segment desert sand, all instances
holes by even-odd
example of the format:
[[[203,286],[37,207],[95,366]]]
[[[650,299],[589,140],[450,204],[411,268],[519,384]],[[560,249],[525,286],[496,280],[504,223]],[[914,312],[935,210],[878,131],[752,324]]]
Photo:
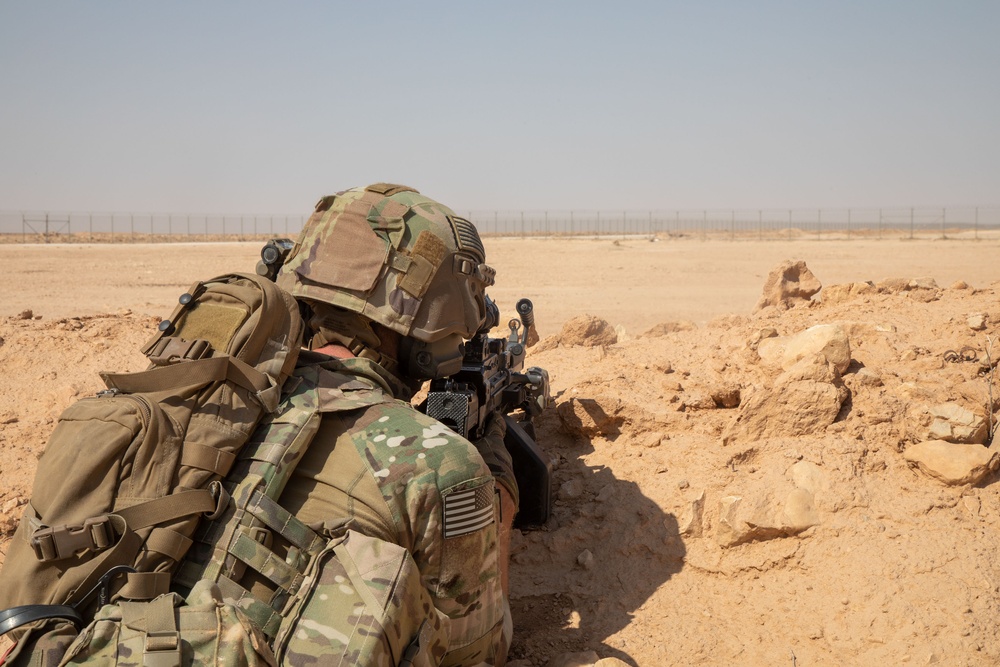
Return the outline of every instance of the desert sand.
[[[827,241],[759,242],[608,238],[604,239],[487,239],[489,261],[499,272],[493,293],[505,317],[520,296],[533,299],[541,340],[527,358],[551,374],[554,404],[540,419],[538,437],[554,464],[555,515],[543,529],[515,535],[512,581],[515,636],[512,665],[712,665],[994,665],[1000,663],[1000,517],[995,454],[987,446],[1000,406],[1000,241]],[[192,281],[231,271],[252,271],[260,244],[0,245],[6,279],[0,309],[0,551],[4,551],[29,494],[37,459],[63,407],[100,389],[99,370],[133,371],[146,367],[138,349]],[[814,296],[757,307],[770,271],[787,260],[802,260],[823,286]],[[796,336],[819,325],[838,343],[795,356]]]

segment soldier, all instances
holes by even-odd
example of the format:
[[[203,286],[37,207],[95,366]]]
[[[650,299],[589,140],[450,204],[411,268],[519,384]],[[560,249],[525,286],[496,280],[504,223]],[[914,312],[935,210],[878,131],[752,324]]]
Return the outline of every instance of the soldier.
[[[443,631],[436,636],[435,658],[447,665],[504,665],[512,631],[506,584],[510,531],[519,498],[510,458],[503,444],[504,420],[496,415],[484,439],[471,443],[410,406],[409,401],[424,380],[451,375],[461,367],[464,340],[471,338],[487,317],[486,288],[494,283],[494,270],[485,264],[484,247],[475,227],[444,206],[403,185],[377,184],[322,198],[278,276],[277,283],[294,295],[301,305],[306,324],[305,359],[314,357],[365,387],[378,387],[388,399],[363,409],[327,414],[281,497],[279,504],[306,523],[314,524],[349,517],[352,529],[405,548],[412,555]],[[349,393],[351,382],[336,388]]]

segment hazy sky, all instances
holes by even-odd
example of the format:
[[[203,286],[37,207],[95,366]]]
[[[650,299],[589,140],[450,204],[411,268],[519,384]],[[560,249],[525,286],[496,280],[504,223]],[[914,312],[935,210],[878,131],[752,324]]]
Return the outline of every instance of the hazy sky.
[[[373,181],[405,182],[457,209],[628,209],[999,205],[1000,194],[1000,3],[993,1],[684,2],[158,2],[1,0],[0,5],[0,210],[306,213],[321,195]]]

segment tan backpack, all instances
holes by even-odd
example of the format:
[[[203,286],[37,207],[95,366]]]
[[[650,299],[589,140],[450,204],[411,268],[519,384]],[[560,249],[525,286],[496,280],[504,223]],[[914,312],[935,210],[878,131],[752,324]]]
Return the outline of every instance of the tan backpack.
[[[283,383],[296,365],[302,324],[295,300],[269,280],[253,274],[229,274],[194,285],[143,351],[152,362],[148,371],[131,374],[102,374],[108,389],[71,405],[61,416],[39,462],[31,498],[6,555],[0,579],[0,634],[13,630],[18,643],[4,664],[56,664],[84,621],[89,620],[100,606],[118,599],[151,600],[168,592],[171,574],[187,551],[200,517],[218,515],[229,501],[221,482],[261,418],[278,407]]]

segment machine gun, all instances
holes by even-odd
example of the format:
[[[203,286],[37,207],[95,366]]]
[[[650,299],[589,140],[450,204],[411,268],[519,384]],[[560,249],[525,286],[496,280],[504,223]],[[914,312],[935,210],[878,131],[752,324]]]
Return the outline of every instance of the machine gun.
[[[507,339],[489,337],[489,331],[499,324],[500,314],[496,304],[486,297],[487,318],[473,338],[465,344],[462,369],[451,376],[431,381],[427,398],[420,409],[471,441],[482,438],[490,414],[497,413],[503,416],[507,426],[504,444],[511,456],[520,497],[520,506],[514,525],[519,528],[539,526],[547,522],[551,509],[551,464],[536,443],[533,419],[550,404],[548,372],[541,368],[533,367],[523,370],[528,337],[534,325],[533,305],[529,299],[520,299],[515,306],[520,319],[511,319],[508,324],[510,333]]]

